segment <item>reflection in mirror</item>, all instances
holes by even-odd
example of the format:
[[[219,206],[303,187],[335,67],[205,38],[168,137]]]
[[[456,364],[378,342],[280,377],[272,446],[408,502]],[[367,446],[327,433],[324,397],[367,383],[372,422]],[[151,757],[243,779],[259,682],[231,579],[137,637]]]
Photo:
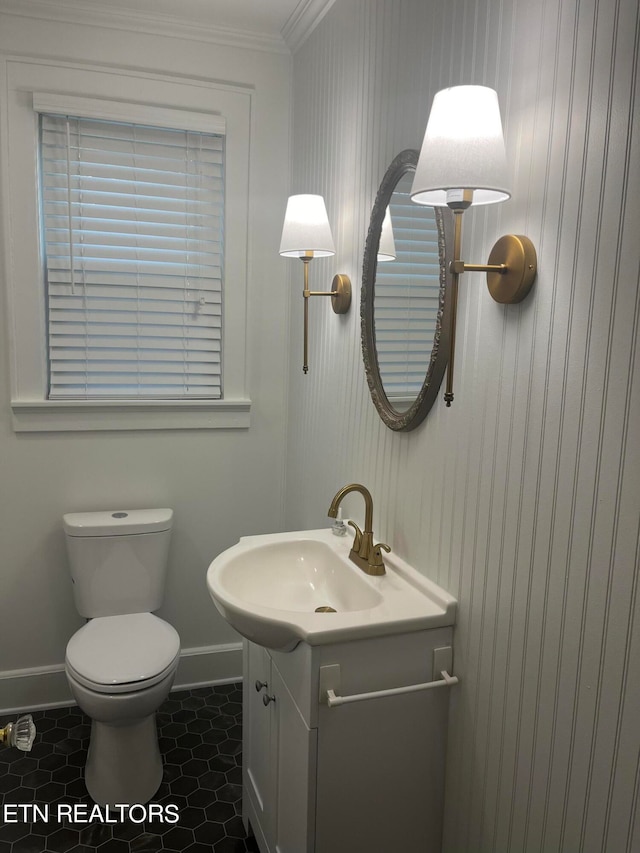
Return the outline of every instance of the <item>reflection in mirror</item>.
[[[377,259],[378,263],[392,261],[396,259],[396,250],[392,224],[391,221],[391,205],[388,205],[385,212],[377,255]]]
[[[374,403],[385,423],[394,430],[411,430],[422,421],[433,404],[446,366],[448,348],[444,340],[448,325],[444,321],[449,276],[445,261],[446,230],[450,225],[449,211],[412,203],[410,195],[418,152],[409,149],[396,157],[384,177],[373,209],[365,253],[361,312],[362,316],[363,352],[368,381]]]
[[[412,185],[413,173],[408,171],[396,185],[387,208],[381,236],[381,245],[385,237],[385,221],[389,232],[387,239],[395,244],[395,256],[382,265],[378,254],[374,302],[376,349],[381,381],[386,395],[394,409],[403,412],[410,408],[421,389],[428,367],[433,346],[440,303],[440,278],[438,232],[434,208],[415,204],[411,201],[409,193]]]

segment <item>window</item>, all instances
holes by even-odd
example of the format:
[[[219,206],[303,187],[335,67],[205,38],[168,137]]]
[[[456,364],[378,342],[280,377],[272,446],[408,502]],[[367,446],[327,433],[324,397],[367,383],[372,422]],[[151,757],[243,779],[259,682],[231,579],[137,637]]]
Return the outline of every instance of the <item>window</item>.
[[[251,93],[205,81],[173,80],[142,73],[60,66],[23,60],[6,62],[7,111],[0,157],[6,178],[2,200],[4,213],[13,424],[15,431],[247,428],[251,420],[247,390],[247,266]]]
[[[213,134],[42,113],[40,117],[41,212],[43,223],[47,309],[48,399],[220,399],[222,395],[222,291],[224,195],[224,134]]]

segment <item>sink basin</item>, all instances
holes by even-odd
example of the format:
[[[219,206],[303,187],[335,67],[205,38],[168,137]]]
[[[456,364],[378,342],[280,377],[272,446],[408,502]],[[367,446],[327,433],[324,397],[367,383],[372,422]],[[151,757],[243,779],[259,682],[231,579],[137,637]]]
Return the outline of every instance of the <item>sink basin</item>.
[[[450,595],[394,555],[385,556],[386,574],[378,577],[368,577],[348,559],[353,537],[336,537],[327,529],[243,537],[240,542],[215,558],[207,571],[207,586],[217,609],[236,630],[251,641],[275,650],[290,651],[301,641],[315,645],[450,625],[454,624],[457,603]]]
[[[239,549],[232,559],[227,560],[217,574],[218,580],[230,594],[252,606],[257,606],[310,613],[327,606],[338,612],[369,609],[382,603],[381,593],[367,584],[363,578],[352,572],[346,572],[340,561],[335,559],[335,552],[324,542],[310,538],[266,542],[258,548]]]

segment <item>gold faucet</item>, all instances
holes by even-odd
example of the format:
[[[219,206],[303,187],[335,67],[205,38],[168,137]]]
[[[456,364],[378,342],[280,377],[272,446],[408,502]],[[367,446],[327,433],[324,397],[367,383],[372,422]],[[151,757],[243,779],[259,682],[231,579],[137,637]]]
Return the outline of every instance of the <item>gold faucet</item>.
[[[360,529],[352,520],[347,523],[355,529],[355,536],[353,545],[349,555],[350,559],[363,571],[369,575],[379,576],[385,574],[385,568],[382,556],[382,549],[390,553],[390,547],[384,543],[374,544],[372,527],[373,507],[372,497],[368,489],[360,484],[354,483],[345,486],[337,492],[332,501],[328,511],[328,517],[336,518],[339,505],[344,497],[350,492],[357,491],[362,494],[365,502],[365,514],[364,531]]]

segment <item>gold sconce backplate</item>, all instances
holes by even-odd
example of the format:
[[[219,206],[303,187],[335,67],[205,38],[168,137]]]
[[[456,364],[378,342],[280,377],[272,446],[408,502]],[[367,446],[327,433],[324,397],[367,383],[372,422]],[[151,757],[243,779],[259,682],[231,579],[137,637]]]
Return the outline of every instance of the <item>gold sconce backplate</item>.
[[[349,276],[345,274],[336,274],[333,279],[331,289],[331,299],[333,311],[337,314],[343,314],[348,312],[351,302],[351,282]]]
[[[535,249],[530,239],[523,235],[505,235],[498,240],[493,247],[489,256],[488,265],[505,265],[507,269],[503,272],[487,271],[487,284],[491,295],[495,301],[504,304],[518,303],[526,297],[532,286],[536,276],[537,266],[537,258]]]

